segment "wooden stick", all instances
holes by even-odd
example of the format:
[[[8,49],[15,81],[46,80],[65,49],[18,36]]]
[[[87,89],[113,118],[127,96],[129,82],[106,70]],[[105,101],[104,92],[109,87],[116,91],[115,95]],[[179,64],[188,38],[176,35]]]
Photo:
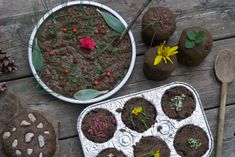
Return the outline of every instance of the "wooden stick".
[[[224,82],[222,83],[221,92],[220,106],[219,115],[219,119],[218,119],[219,121],[217,133],[217,142],[216,153],[216,157],[221,157],[222,155],[222,151],[224,135],[224,123],[225,119],[226,103],[227,93],[228,83],[224,83]]]
[[[121,41],[122,41],[125,36],[136,21],[137,19],[141,14],[144,10],[149,4],[152,0],[147,0],[143,5],[139,11],[138,11],[136,15],[128,26],[121,35],[119,39],[118,40],[117,46],[120,42]]]

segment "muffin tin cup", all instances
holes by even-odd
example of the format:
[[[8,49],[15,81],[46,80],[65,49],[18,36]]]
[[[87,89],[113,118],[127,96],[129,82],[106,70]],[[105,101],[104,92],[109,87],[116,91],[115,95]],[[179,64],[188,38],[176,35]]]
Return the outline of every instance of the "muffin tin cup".
[[[129,157],[133,157],[134,148],[133,147],[142,137],[153,136],[160,138],[166,142],[168,146],[171,151],[171,157],[181,157],[177,153],[173,145],[174,139],[176,133],[181,127],[185,125],[192,124],[199,126],[201,128],[207,133],[209,141],[209,148],[203,156],[204,157],[210,156],[211,152],[212,152],[214,143],[211,131],[207,120],[204,111],[201,101],[197,92],[193,87],[186,83],[180,82],[175,82],[155,88],[131,94],[99,103],[90,106],[85,109],[81,114],[78,119],[77,124],[77,128],[79,136],[85,157],[95,157],[103,150],[109,148],[115,148],[122,151],[125,155]],[[117,112],[117,109],[123,109],[126,102],[130,99],[137,97],[141,97],[151,102],[155,107],[157,111],[156,122],[153,126],[143,133],[139,133],[135,131],[128,128],[123,122],[121,116],[121,112]],[[93,110],[100,108],[106,109],[113,113],[117,121],[117,128],[114,134],[113,138],[104,143],[96,143],[87,139],[84,135],[81,128],[83,119],[87,113]],[[192,92],[195,100],[196,106],[195,110],[190,117],[179,121],[172,119],[166,116],[161,107],[161,101],[162,97],[166,90],[177,86],[181,86],[186,88]]]

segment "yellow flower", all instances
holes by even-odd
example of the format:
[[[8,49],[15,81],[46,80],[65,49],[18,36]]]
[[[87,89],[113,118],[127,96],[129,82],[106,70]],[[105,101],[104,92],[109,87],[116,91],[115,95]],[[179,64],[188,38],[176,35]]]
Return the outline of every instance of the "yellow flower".
[[[136,107],[132,110],[132,114],[136,115],[137,117],[143,110],[142,106],[138,106],[140,107]]]
[[[160,157],[160,151],[158,149],[156,152],[155,150],[154,157]]]
[[[159,46],[157,50],[158,52],[156,53],[158,53],[155,59],[154,60],[154,65],[156,65],[160,63],[162,59],[163,59],[166,64],[168,59],[173,65],[172,59],[171,61],[170,56],[174,55],[178,53],[178,51],[176,51],[178,48],[178,46],[173,46],[172,48],[167,46],[164,46],[166,42],[165,40],[164,43]]]

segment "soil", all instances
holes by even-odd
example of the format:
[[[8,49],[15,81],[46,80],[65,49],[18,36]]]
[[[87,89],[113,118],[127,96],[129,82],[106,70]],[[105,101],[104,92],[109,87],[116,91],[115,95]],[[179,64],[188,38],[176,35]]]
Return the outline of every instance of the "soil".
[[[127,127],[131,129],[141,133],[149,129],[155,122],[157,113],[156,109],[152,103],[143,98],[133,98],[129,100],[128,100],[125,105],[122,111],[122,116],[121,114],[122,120]],[[133,114],[132,112],[134,108],[139,108],[137,107],[142,107],[142,112],[137,114],[138,115]]]
[[[155,48],[152,48],[145,54],[144,59],[144,63],[143,70],[146,77],[151,80],[157,81],[164,80],[170,76],[172,72],[176,69],[177,63],[177,59],[175,55],[171,56],[170,57],[173,62],[173,64],[169,62],[166,63],[162,60],[159,64],[155,65],[154,64],[154,60],[157,55],[157,47],[153,47]]]
[[[192,28],[188,28],[183,31],[179,40],[178,47],[179,45],[179,53],[177,54],[177,58],[179,62],[185,65],[190,66],[197,66],[203,62],[203,61],[208,55],[211,51],[213,46],[213,39],[211,33],[205,29],[200,27],[190,27]],[[199,32],[203,32],[205,33],[204,42],[201,44],[195,44],[197,45],[193,48],[189,49],[190,48],[185,48],[185,43],[187,39],[187,32],[189,32],[190,31]]]
[[[127,72],[131,61],[131,45],[129,37],[127,35],[124,39],[117,47],[114,46],[115,40],[119,38],[120,34],[109,27],[106,23],[101,15],[97,11],[95,7],[85,6],[72,6],[56,12],[45,21],[38,31],[36,35],[39,47],[43,55],[44,60],[43,67],[40,72],[40,76],[43,82],[54,91],[66,97],[71,97],[80,90],[87,89],[94,89],[102,91],[105,90],[111,90],[123,79]],[[80,39],[89,36],[97,43],[93,50],[88,49],[81,47]]]
[[[100,154],[99,153],[97,157],[109,157],[110,154],[110,157],[112,153],[114,155],[111,157],[126,157],[126,155],[124,155],[124,153],[120,151],[116,150],[118,149],[111,148],[109,149],[107,149],[103,150]]]
[[[208,141],[208,137],[205,131],[199,127],[194,125],[186,125],[178,130],[175,137],[174,142],[174,146],[178,154],[182,156],[183,157],[200,157],[205,154],[209,147]],[[202,143],[201,144],[197,149],[193,148],[190,147],[189,141],[187,140],[191,138],[193,138],[198,140]]]
[[[164,141],[159,138],[155,137],[143,137],[134,147],[134,157],[155,157],[154,154],[155,153],[158,151],[159,151],[159,156],[162,157],[170,157],[170,150],[168,146]]]
[[[149,45],[154,46],[155,46],[163,42],[164,41],[166,41],[172,36],[176,29],[176,18],[174,14],[170,9],[163,7],[152,7],[154,8],[150,8],[144,15],[142,21],[142,34],[143,42]]]
[[[196,107],[195,99],[194,98],[193,93],[186,88],[178,86],[167,90],[164,94],[161,101],[162,108],[164,112],[168,117],[173,119],[182,120],[191,116]],[[172,99],[173,99],[177,96],[181,96],[183,93],[185,96],[183,101],[182,102],[182,107],[180,111],[177,111],[176,108],[172,108],[171,104],[170,106],[171,100]]]
[[[85,136],[90,140],[97,143],[102,143],[107,141],[113,137],[115,130],[116,132],[117,124],[116,119],[113,115],[112,113],[105,109],[97,109],[90,111],[84,118],[82,124],[82,130]]]

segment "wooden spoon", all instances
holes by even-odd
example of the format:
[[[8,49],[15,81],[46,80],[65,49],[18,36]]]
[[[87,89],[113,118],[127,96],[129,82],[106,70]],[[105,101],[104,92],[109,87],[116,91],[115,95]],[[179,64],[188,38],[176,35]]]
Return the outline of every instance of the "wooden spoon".
[[[221,92],[220,105],[219,118],[217,134],[217,142],[216,153],[216,157],[221,157],[222,155],[223,138],[224,134],[224,126],[225,114],[226,104],[227,92],[228,84],[232,82],[235,78],[235,53],[234,53],[230,50],[226,50],[228,49],[221,51],[218,55],[215,62],[215,71],[218,78],[222,83]]]

